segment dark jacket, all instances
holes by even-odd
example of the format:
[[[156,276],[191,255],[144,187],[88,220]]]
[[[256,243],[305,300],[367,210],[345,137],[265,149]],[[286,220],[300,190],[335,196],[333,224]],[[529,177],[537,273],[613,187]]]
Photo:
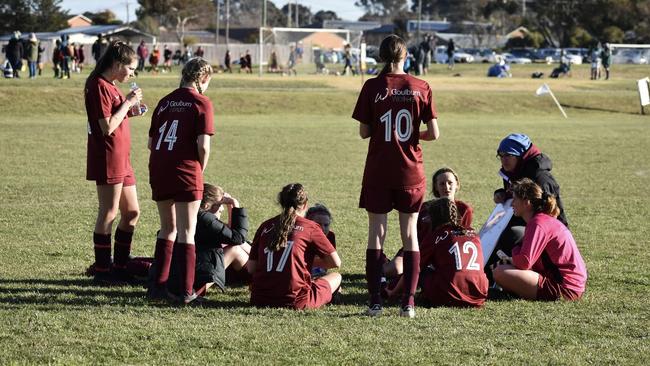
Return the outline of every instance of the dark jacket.
[[[24,50],[22,42],[18,39],[13,38],[9,40],[9,41],[5,49],[6,55],[12,64],[20,60],[23,56]]]
[[[208,282],[214,282],[222,291],[225,287],[225,268],[223,260],[223,254],[222,244],[231,245],[240,245],[246,242],[249,229],[249,223],[247,213],[245,208],[233,208],[231,213],[232,217],[232,223],[231,227],[221,221],[212,213],[205,211],[199,211],[195,235],[196,253],[195,288],[199,288]]]
[[[501,171],[502,174],[509,176],[509,180],[504,179],[504,189],[509,190],[510,186],[510,182],[515,182],[524,178],[529,178],[539,185],[545,193],[554,195],[560,212],[558,219],[560,221],[568,227],[568,222],[564,210],[561,198],[559,185],[551,173],[552,167],[552,162],[550,158],[541,152],[533,145],[524,155],[516,173],[512,174],[505,174],[505,172]],[[514,216],[509,226],[525,226],[523,219]]]

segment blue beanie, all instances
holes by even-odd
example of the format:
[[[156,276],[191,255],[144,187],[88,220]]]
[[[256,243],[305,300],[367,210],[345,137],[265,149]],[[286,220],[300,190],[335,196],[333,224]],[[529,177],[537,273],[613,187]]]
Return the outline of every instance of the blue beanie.
[[[523,134],[519,134],[515,133],[509,135],[500,142],[497,152],[502,152],[511,155],[520,157],[529,149],[532,143],[527,135]]]

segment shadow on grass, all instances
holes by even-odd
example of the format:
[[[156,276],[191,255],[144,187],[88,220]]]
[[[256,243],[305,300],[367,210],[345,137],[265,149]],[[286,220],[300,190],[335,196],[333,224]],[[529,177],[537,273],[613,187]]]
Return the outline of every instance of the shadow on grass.
[[[627,114],[640,116],[642,115],[638,112],[633,112],[610,109],[587,106],[582,106],[566,104],[562,103],[561,105],[566,108],[568,108],[580,110],[592,111],[605,112],[623,114]]]

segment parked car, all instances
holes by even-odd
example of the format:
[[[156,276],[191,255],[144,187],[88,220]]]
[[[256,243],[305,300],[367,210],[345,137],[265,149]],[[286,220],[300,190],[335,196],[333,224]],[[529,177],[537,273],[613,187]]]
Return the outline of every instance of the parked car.
[[[441,64],[447,63],[448,59],[447,50],[447,46],[437,46],[434,52],[434,58],[436,63],[443,63]],[[459,50],[454,52],[454,62],[459,63],[470,63],[474,62],[474,56],[461,50]]]
[[[469,48],[461,50],[471,55],[474,57],[474,62],[481,63],[496,63],[497,59],[496,58],[496,52],[491,49],[487,48]]]
[[[586,49],[578,48],[566,48],[565,50],[564,48],[565,54],[571,64],[581,64],[583,63],[588,51]]]
[[[510,54],[517,58],[522,58],[531,60],[531,61],[536,58],[535,51],[534,49],[528,48],[514,48],[509,51]]]
[[[612,62],[616,64],[648,64],[648,60],[649,56],[645,50],[637,49],[624,49],[614,48],[612,51]]]
[[[537,59],[542,60],[542,61],[550,64],[551,63],[561,62],[561,49],[557,48],[545,48],[543,49],[539,49],[537,52]]]
[[[516,64],[531,64],[532,62],[533,61],[529,58],[523,57],[517,57],[510,53],[503,53],[501,56],[504,58],[507,63]]]

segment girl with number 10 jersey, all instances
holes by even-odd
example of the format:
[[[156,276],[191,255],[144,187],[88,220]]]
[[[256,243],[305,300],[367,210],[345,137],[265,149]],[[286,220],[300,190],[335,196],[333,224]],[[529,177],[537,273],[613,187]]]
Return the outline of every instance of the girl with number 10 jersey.
[[[439,135],[436,113],[430,87],[426,82],[404,73],[403,67],[407,52],[406,43],[399,36],[391,35],[383,40],[380,47],[380,57],[386,64],[379,76],[367,81],[362,88],[352,117],[361,123],[359,133],[362,138],[370,138],[364,173],[359,206],[367,210],[369,219],[369,231],[366,255],[366,274],[370,299],[367,315],[378,316],[382,311],[380,291],[383,243],[385,239],[387,223],[387,213],[394,209],[399,211],[400,229],[404,252],[404,277],[407,289],[402,300],[400,315],[414,318],[414,298],[419,272],[419,253],[416,229],[417,218],[425,193],[425,177],[419,140],[436,140]],[[427,131],[420,131],[419,125],[426,122]]]
[[[154,259],[154,268],[147,296],[152,300],[168,297],[176,302],[189,303],[197,297],[193,290],[196,254],[195,247],[195,235],[197,216],[203,194],[203,172],[207,165],[210,148],[210,136],[214,133],[213,110],[211,101],[201,93],[208,88],[212,73],[212,68],[208,62],[200,58],[195,58],[187,62],[182,71],[182,79],[180,87],[162,99],[154,111],[149,132],[149,148],[151,152],[149,164],[151,186],[153,199],[157,205],[160,217],[161,227],[157,237]]]

